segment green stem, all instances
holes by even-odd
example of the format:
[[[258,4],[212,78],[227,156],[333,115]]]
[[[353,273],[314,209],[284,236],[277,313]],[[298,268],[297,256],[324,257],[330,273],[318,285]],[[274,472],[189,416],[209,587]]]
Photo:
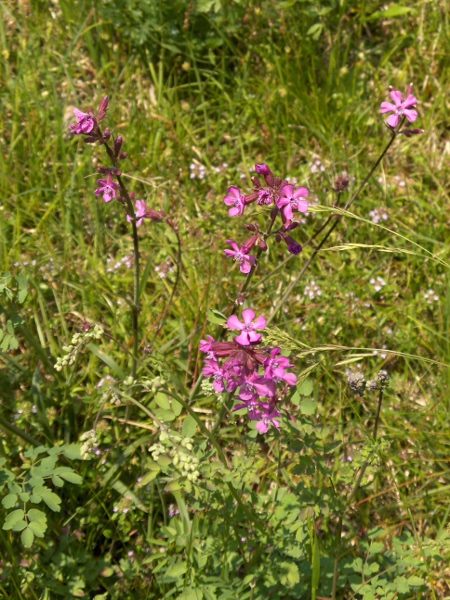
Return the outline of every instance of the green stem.
[[[332,596],[332,600],[336,600],[337,588],[337,583],[339,571],[339,562],[340,556],[343,521],[358,490],[368,465],[370,461],[366,460],[362,465],[356,481],[348,498],[343,511],[339,518],[336,533],[336,547],[333,573]],[[377,409],[373,432],[373,440],[375,443],[377,436],[384,390],[380,388],[379,393]]]
[[[0,428],[6,433],[13,434],[19,437],[33,445],[37,447],[43,445],[37,439],[7,421],[4,417],[0,415]]]
[[[121,176],[116,174],[117,179],[125,202],[126,213],[133,219],[131,221],[134,253],[134,274],[133,297],[132,318],[133,340],[132,374],[134,380],[137,372],[137,359],[139,347],[139,324],[140,302],[140,264],[139,237],[135,219],[135,210],[131,198]],[[105,149],[115,168],[118,168],[118,161],[108,143],[104,142]]]
[[[341,219],[337,218],[325,234],[319,244],[314,250],[311,256],[305,264],[298,275],[292,283],[287,287],[285,292],[268,319],[268,325],[288,299],[292,291],[299,282],[336,227]],[[348,210],[357,198],[389,150],[397,136],[403,124],[404,117],[397,130],[391,132],[391,138],[365,178],[354,194],[346,203],[343,210]],[[329,216],[325,223],[308,242],[311,243],[315,236],[317,235],[326,227],[333,217]]]

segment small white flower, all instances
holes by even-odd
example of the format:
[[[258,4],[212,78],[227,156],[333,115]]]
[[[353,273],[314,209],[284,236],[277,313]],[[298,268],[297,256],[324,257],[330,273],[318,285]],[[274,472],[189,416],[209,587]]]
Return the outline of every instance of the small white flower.
[[[378,276],[378,277],[370,279],[370,282],[373,286],[376,292],[379,292],[386,284],[385,280],[382,278]]]
[[[439,301],[439,297],[435,292],[433,289],[429,289],[424,295],[424,297],[428,304],[433,304],[433,302],[437,302]]]
[[[389,217],[387,212],[385,208],[378,207],[371,211],[370,210],[369,216],[370,216],[373,223],[377,224],[381,222],[382,221],[388,221]]]
[[[309,285],[306,285],[304,291],[304,295],[309,297],[310,300],[314,300],[316,298],[322,296],[322,292],[318,285],[314,282],[316,281],[311,281]]]

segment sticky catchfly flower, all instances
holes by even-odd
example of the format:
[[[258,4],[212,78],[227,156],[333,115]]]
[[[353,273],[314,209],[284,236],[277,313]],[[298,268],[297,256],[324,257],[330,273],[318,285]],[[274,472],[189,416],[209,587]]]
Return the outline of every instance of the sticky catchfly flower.
[[[296,190],[292,184],[286,184],[281,189],[281,194],[277,201],[277,208],[282,209],[286,219],[290,221],[293,217],[293,211],[299,211],[305,213],[308,211],[309,203],[305,198],[310,194],[306,187],[298,187]]]
[[[141,201],[137,200],[136,203],[136,211],[135,215],[136,221],[136,226],[139,227],[142,225],[144,218],[145,218],[147,217],[147,213],[146,204],[144,200]],[[128,222],[132,222],[133,218],[129,215],[126,216]]]
[[[243,214],[245,206],[245,198],[241,192],[240,189],[235,186],[231,186],[228,190],[224,201],[226,205],[232,207],[229,211],[229,216],[240,216]]]
[[[84,134],[88,134],[92,132],[96,126],[96,121],[95,117],[87,113],[83,113],[83,112],[76,108],[73,111],[75,115],[78,120],[78,124],[71,124],[70,127],[73,134],[79,135]]]
[[[397,127],[400,120],[403,115],[411,124],[417,119],[418,115],[417,111],[414,108],[418,101],[412,94],[412,85],[410,85],[407,91],[405,100],[403,99],[403,95],[400,91],[393,89],[391,90],[390,95],[394,103],[387,102],[383,102],[380,107],[381,114],[392,112],[393,114],[388,117],[387,122],[388,125],[393,128]]]
[[[240,271],[245,274],[248,274],[251,270],[252,266],[256,266],[256,260],[254,256],[249,254],[246,246],[244,244],[240,249],[236,242],[232,240],[225,240],[232,248],[232,250],[228,249],[225,249],[224,252],[227,257],[232,258],[240,265]]]
[[[243,346],[247,346],[261,341],[261,334],[256,333],[256,330],[261,330],[265,329],[267,322],[264,316],[262,315],[255,319],[256,315],[252,309],[244,309],[242,315],[244,321],[242,322],[234,315],[230,316],[227,322],[228,327],[233,330],[240,330],[242,333],[238,336],[234,338],[234,341]]]
[[[111,177],[112,176],[108,175],[106,180],[100,179],[97,182],[100,187],[95,190],[95,195],[98,196],[102,195],[105,202],[109,203],[112,199],[117,197],[117,191],[116,191],[119,187],[118,183],[113,182]]]

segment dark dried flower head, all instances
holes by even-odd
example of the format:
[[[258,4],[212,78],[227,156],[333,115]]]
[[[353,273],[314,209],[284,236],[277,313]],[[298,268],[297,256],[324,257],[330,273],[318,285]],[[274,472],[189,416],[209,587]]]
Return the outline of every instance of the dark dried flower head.
[[[349,177],[339,176],[336,180],[333,189],[336,193],[342,193],[347,190],[348,190],[349,186],[350,179]]]
[[[362,372],[357,371],[355,372],[350,372],[348,375],[348,382],[350,389],[356,393],[360,396],[363,397],[366,386],[366,380]]]

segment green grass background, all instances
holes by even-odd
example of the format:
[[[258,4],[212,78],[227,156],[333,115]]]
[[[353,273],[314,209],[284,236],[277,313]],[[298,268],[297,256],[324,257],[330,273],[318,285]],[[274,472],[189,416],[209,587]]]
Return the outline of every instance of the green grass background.
[[[397,534],[407,526],[432,539],[447,526],[449,477],[449,254],[449,7],[446,0],[388,3],[351,0],[169,3],[167,10],[157,3],[127,4],[64,0],[60,2],[2,2],[0,29],[0,187],[0,262],[2,269],[27,275],[30,285],[19,352],[0,356],[2,414],[35,437],[42,434],[42,423],[30,413],[37,392],[32,378],[40,377],[40,398],[50,423],[50,442],[73,442],[91,426],[99,405],[94,386],[110,370],[94,354],[86,354],[68,379],[57,380],[51,366],[84,320],[102,324],[111,336],[101,346],[125,371],[131,327],[128,305],[133,275],[125,266],[108,270],[131,252],[132,239],[119,204],[105,204],[93,195],[102,152],[70,134],[73,108],[96,107],[106,93],[110,99],[108,125],[123,136],[129,157],[122,165],[128,186],[155,209],[164,209],[178,225],[182,240],[181,281],[153,348],[155,357],[191,391],[201,368],[197,343],[214,328],[207,322],[207,310],[229,308],[243,277],[224,257],[225,239],[244,241],[242,223],[228,217],[223,198],[229,185],[247,186],[255,162],[267,162],[274,172],[308,186],[321,206],[333,204],[332,182],[346,170],[355,190],[389,138],[378,108],[391,85],[403,91],[412,81],[424,135],[398,141],[351,210],[361,219],[345,218],[309,271],[270,323],[311,348],[333,345],[366,349],[357,360],[369,375],[384,367],[391,372],[393,382],[382,413],[382,429],[391,444],[387,469],[376,479],[376,505],[362,511],[356,522],[365,529],[380,525]],[[169,598],[170,584],[158,588],[145,568],[123,563],[130,549],[154,547],[141,539],[138,544],[132,525],[116,523],[112,540],[100,535],[119,494],[107,486],[100,489],[96,475],[86,467],[84,493],[91,508],[76,514],[74,530],[83,531],[84,556],[71,554],[71,576],[92,557],[107,556],[122,598]],[[374,412],[374,400],[354,398],[345,387],[347,360],[355,351],[316,351],[320,368],[313,371],[319,423],[344,432],[349,452],[363,440],[361,429]],[[52,588],[51,558],[78,500],[67,498],[68,514],[52,524],[52,540],[39,546],[41,564],[31,587],[24,585],[34,552],[24,554],[2,532],[3,597],[9,598],[77,597],[77,588]],[[176,241],[165,228],[149,222],[140,231],[143,262],[150,270],[142,305],[142,348],[152,342],[175,281],[173,272],[161,280],[155,267],[176,258]],[[251,291],[250,305],[270,316],[310,253],[310,248],[273,272],[288,256],[284,247],[272,243]],[[422,598],[450,598],[448,562],[435,563]],[[113,419],[104,439],[119,453],[143,432]],[[23,442],[4,433],[0,452],[14,462],[19,460]],[[79,587],[89,597],[115,589],[98,575]],[[295,234],[300,242],[307,240],[321,216],[315,212]],[[139,462],[142,448],[118,467],[125,481]],[[220,437],[232,447],[241,447],[235,429],[224,424]],[[390,219],[380,227],[370,221],[370,210],[385,207]],[[208,420],[217,408],[206,397],[196,400]],[[190,179],[191,163],[206,166],[205,179]],[[314,280],[322,295],[309,300],[303,289]],[[163,517],[160,508],[154,509],[152,529],[157,530]],[[387,284],[377,293],[369,280],[381,276]],[[432,288],[439,299],[429,304],[423,295]],[[311,164],[319,158],[325,169],[313,174]],[[298,357],[299,371],[308,367],[307,359]],[[357,244],[382,245],[387,252]],[[146,424],[145,417],[136,413],[133,420]]]

